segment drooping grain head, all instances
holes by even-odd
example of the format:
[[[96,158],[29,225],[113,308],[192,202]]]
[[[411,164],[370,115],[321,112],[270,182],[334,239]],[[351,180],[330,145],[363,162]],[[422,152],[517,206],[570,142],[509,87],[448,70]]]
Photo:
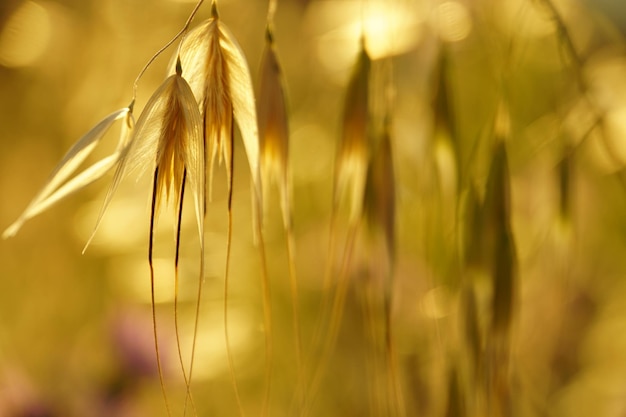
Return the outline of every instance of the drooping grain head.
[[[202,137],[202,123],[194,96],[188,83],[177,73],[167,78],[151,97],[142,112],[128,146],[124,149],[98,221],[99,222],[121,180],[130,174],[136,172],[155,172],[157,176],[156,199],[158,208],[165,198],[167,202],[173,191],[175,195],[175,202],[178,203],[178,193],[182,186],[185,170],[192,186],[196,207],[196,212],[200,237],[203,233],[202,220],[204,208],[205,171],[204,159],[204,143]]]
[[[275,181],[280,191],[284,222],[286,228],[290,228],[291,220],[289,195],[288,172],[289,131],[285,92],[283,77],[270,29],[268,28],[266,34],[266,43],[261,63],[261,74],[258,107],[258,120],[261,155],[261,165],[264,185]]]
[[[339,144],[335,170],[334,197],[334,207],[338,207],[345,193],[349,193],[350,219],[353,223],[360,217],[369,153],[368,131],[370,127],[369,98],[369,87],[371,67],[371,61],[364,47],[359,54],[355,68],[348,84],[344,108],[342,134]]]
[[[496,143],[488,179],[485,200],[483,207],[483,235],[487,257],[489,261],[492,278],[492,330],[495,335],[506,336],[509,330],[514,309],[517,268],[516,252],[513,234],[511,226],[510,177],[506,147],[504,142],[500,140]]]
[[[232,177],[231,165],[233,117],[239,127],[248,159],[253,183],[257,198],[261,198],[260,161],[258,131],[254,95],[250,73],[244,54],[230,31],[220,19],[214,3],[212,17],[188,33],[182,42],[179,51],[183,71],[182,75],[188,82],[197,100],[203,119],[203,132],[209,158],[209,169],[212,173],[216,156],[225,161],[229,184]],[[170,72],[174,72],[173,64]]]
[[[460,186],[464,184],[465,177],[464,172],[465,167],[461,166],[463,151],[461,142],[456,129],[454,108],[450,97],[451,93],[449,78],[449,70],[450,64],[449,51],[446,45],[442,43],[441,48],[436,66],[436,90],[433,98],[432,107],[434,114],[434,142],[441,142],[448,144],[453,148],[454,155],[456,178],[456,183]]]
[[[376,232],[381,232],[384,236],[388,253],[391,259],[395,250],[395,222],[396,200],[395,181],[389,122],[385,122],[383,131],[376,150],[371,157],[367,173],[363,203],[363,211],[370,228]]]

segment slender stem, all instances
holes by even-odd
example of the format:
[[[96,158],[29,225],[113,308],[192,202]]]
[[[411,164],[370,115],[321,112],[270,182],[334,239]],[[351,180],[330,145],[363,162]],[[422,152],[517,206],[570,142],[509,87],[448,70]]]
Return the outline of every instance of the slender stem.
[[[266,361],[265,368],[265,392],[262,412],[262,416],[269,416],[269,408],[271,388],[271,372],[273,359],[272,338],[271,296],[269,279],[267,269],[267,264],[262,227],[261,226],[262,222],[259,218],[257,222],[259,245],[259,249],[261,257],[262,269],[262,276],[263,306],[264,317],[265,337],[265,357]]]
[[[331,223],[327,248],[326,263],[322,287],[322,299],[318,308],[319,313],[315,326],[311,343],[311,347],[306,356],[297,386],[294,400],[301,400],[301,408],[306,409],[308,401],[308,389],[306,377],[310,369],[315,374],[316,365],[314,362],[316,355],[321,348],[321,342],[324,326],[328,319],[330,305],[329,305],[331,282],[333,267],[335,259],[336,233],[336,206],[334,203],[331,214]]]
[[[158,172],[158,167],[156,167],[154,175],[151,208],[149,238],[148,260],[150,269],[151,297],[152,315],[154,339],[156,357],[158,374],[162,392],[165,403],[168,416],[171,416],[170,406],[168,401],[165,387],[158,340],[156,313],[155,293],[153,259],[153,235],[157,196]]]
[[[184,34],[185,34],[198,11],[204,0],[199,0],[194,8],[191,13],[182,29],[169,41],[152,56],[144,66],[136,78],[133,85],[133,97],[132,102],[134,103],[135,99],[136,99],[138,83],[141,78],[145,72],[158,56],[164,52],[168,48],[179,38]]]
[[[296,348],[296,360],[298,376],[299,381],[302,377],[302,347],[300,326],[298,294],[298,282],[295,261],[295,241],[293,229],[287,229],[287,251],[289,266],[289,278],[292,303],[293,326]]]
[[[307,403],[304,410],[303,415],[308,415],[316,392],[320,385],[336,342],[341,321],[350,278],[349,269],[355,244],[358,227],[358,222],[354,222],[350,227],[342,260],[341,268],[339,272],[337,287],[333,299],[331,316],[329,320],[328,331],[325,343],[322,348],[321,357],[317,367],[316,367],[309,391]]]

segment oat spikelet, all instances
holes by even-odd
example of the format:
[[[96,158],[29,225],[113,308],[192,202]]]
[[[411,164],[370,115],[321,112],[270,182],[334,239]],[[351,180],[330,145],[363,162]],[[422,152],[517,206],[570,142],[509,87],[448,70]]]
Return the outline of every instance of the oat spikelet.
[[[262,171],[264,184],[276,181],[280,192],[285,229],[291,229],[291,207],[288,172],[289,132],[285,92],[281,68],[277,56],[271,29],[268,27],[266,31],[266,44],[261,63],[261,77],[258,110],[258,121]]]
[[[489,244],[489,257],[491,264],[493,278],[492,325],[493,332],[498,335],[506,335],[509,330],[513,313],[516,266],[515,247],[510,222],[510,190],[508,161],[504,142],[500,141],[496,145],[489,174],[484,207],[484,224],[483,229]]]
[[[360,216],[366,175],[369,150],[368,136],[369,122],[369,85],[371,65],[371,61],[363,45],[357,61],[356,66],[349,82],[344,108],[342,135],[337,157],[335,171],[334,194],[333,198],[335,210],[337,209],[344,194],[349,192],[350,208],[350,219],[352,223],[356,222]]]
[[[395,188],[394,173],[391,142],[389,132],[389,121],[385,121],[384,130],[377,148],[377,151],[373,153],[367,172],[366,182],[363,203],[364,214],[370,228],[377,233],[382,232],[384,236],[390,262],[395,249]]]
[[[97,124],[73,145],[53,171],[45,185],[30,203],[26,209],[14,223],[6,229],[3,235],[4,239],[14,236],[27,220],[39,214],[67,196],[81,189],[100,178],[112,168],[118,162],[123,148],[127,142],[134,124],[131,106],[112,113]],[[67,180],[85,160],[99,143],[115,122],[120,119],[124,119],[117,148],[114,153],[93,164],[72,178]]]
[[[212,174],[216,158],[226,163],[229,186],[232,180],[232,167],[230,163],[233,150],[231,136],[233,117],[239,128],[247,155],[257,200],[261,199],[261,191],[259,143],[254,95],[250,73],[247,62],[241,49],[231,32],[219,18],[215,1],[212,5],[212,17],[188,33],[180,46],[180,60],[184,69],[183,76],[189,83],[199,104],[204,121],[204,135],[210,160],[209,165],[210,172],[209,185],[212,181]]]
[[[108,192],[96,225],[96,230],[116,189],[123,178],[136,171],[153,172],[158,170],[157,180],[157,210],[162,202],[163,197],[169,199],[173,189],[176,194],[173,203],[178,204],[178,192],[182,185],[184,172],[192,185],[196,208],[198,231],[201,238],[203,234],[204,190],[205,179],[204,166],[204,146],[202,138],[202,124],[193,93],[184,79],[177,73],[167,78],[152,96],[141,113],[129,144],[122,152],[121,159]]]

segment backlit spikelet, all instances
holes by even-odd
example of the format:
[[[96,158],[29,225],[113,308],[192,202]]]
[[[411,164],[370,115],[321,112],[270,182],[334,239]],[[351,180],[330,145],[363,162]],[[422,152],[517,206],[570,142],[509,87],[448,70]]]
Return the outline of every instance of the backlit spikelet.
[[[257,122],[253,88],[249,68],[240,47],[226,25],[220,20],[215,3],[212,4],[212,17],[188,33],[182,42],[180,49],[180,59],[184,71],[182,75],[188,82],[199,104],[204,126],[204,136],[209,156],[210,184],[212,180],[212,175],[215,159],[219,154],[219,160],[225,160],[229,184],[232,179],[231,159],[233,150],[232,138],[233,118],[237,123],[241,134],[248,159],[257,199],[261,198],[261,189]]]
[[[16,221],[4,231],[3,238],[7,238],[15,235],[27,220],[39,214],[70,194],[79,190],[100,178],[114,166],[119,161],[122,150],[127,143],[134,124],[131,106],[112,113],[102,120],[73,145],[53,171],[47,182]],[[117,148],[114,153],[93,164],[72,178],[67,180],[91,153],[115,122],[120,119],[124,119]]]
[[[488,243],[488,255],[490,259],[493,283],[492,324],[492,331],[507,334],[513,313],[516,266],[515,248],[510,221],[510,192],[508,160],[504,142],[500,140],[496,145],[489,174],[484,205],[483,230]]]
[[[371,65],[371,61],[363,44],[356,65],[348,86],[344,108],[343,123],[343,129],[336,162],[334,196],[334,206],[337,207],[345,192],[349,192],[350,206],[350,218],[353,223],[360,217],[361,211],[369,151],[368,133],[369,125],[369,85]]]
[[[261,161],[264,183],[276,181],[280,191],[284,222],[286,228],[290,228],[291,222],[291,213],[287,165],[288,167],[289,135],[288,120],[286,106],[286,102],[281,69],[276,53],[272,33],[269,27],[266,32],[266,44],[261,63],[261,77],[259,98],[258,115],[259,136],[261,153]]]
[[[370,227],[384,234],[387,251],[391,257],[395,249],[395,193],[394,172],[391,143],[389,128],[389,122],[385,121],[382,135],[376,151],[372,155],[367,173],[363,204],[365,217]]]
[[[149,100],[139,118],[131,141],[122,154],[121,160],[104,203],[103,213],[109,203],[113,194],[122,178],[136,170],[155,172],[157,208],[163,196],[169,199],[173,190],[177,204],[179,196],[178,191],[182,186],[185,176],[189,179],[194,194],[199,233],[202,238],[203,232],[204,193],[205,182],[204,144],[202,138],[202,122],[194,96],[189,86],[180,74],[180,68],[178,64],[179,71],[166,79]]]

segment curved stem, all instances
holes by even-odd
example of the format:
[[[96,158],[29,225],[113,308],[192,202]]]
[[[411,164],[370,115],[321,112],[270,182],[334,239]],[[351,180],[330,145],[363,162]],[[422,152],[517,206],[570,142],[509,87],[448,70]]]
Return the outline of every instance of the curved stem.
[[[179,38],[184,34],[185,34],[198,11],[204,0],[199,0],[194,8],[191,13],[182,29],[169,41],[154,54],[148,61],[144,66],[136,78],[133,84],[133,97],[132,102],[133,104],[136,98],[138,83],[141,78],[145,72],[158,56],[160,55],[168,48]]]

